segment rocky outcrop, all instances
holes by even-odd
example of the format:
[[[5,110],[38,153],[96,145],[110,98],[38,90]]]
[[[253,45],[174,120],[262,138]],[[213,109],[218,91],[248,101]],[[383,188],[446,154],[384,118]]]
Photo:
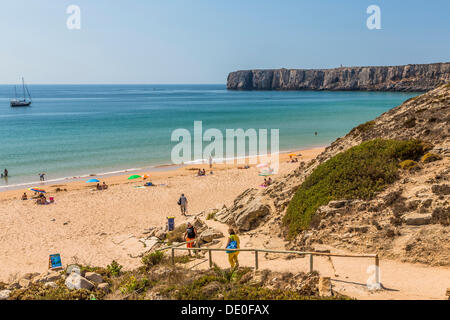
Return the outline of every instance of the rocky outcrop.
[[[257,227],[263,220],[263,218],[270,214],[270,206],[264,203],[264,197],[258,193],[258,190],[254,189],[248,189],[235,199],[233,207],[219,211],[216,215],[216,219],[221,222],[233,225],[240,231],[248,231]]]
[[[413,64],[401,66],[357,67],[344,67],[332,69],[276,69],[235,71],[230,73],[227,80],[227,88],[235,90],[353,90],[376,91],[427,91],[450,81],[450,63],[435,63],[433,64]]]

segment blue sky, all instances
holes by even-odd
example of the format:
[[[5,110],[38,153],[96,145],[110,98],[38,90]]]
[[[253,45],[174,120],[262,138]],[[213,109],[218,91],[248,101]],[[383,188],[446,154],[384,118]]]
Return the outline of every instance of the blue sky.
[[[292,0],[72,0],[2,0],[0,6],[0,83],[15,83],[23,75],[29,83],[225,83],[228,72],[240,69],[267,68],[331,68],[341,65],[391,65],[450,61],[450,0],[432,0],[426,1],[380,0],[318,0],[314,1]],[[81,8],[81,30],[68,30],[66,8],[73,3]],[[381,30],[368,30],[366,8],[373,3],[381,8]]]

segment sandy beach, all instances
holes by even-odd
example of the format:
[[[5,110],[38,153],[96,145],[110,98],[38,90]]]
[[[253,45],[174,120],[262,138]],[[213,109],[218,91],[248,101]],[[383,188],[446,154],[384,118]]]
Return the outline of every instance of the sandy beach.
[[[44,186],[48,197],[55,197],[55,203],[46,206],[38,205],[32,200],[19,200],[24,191],[31,197],[32,192],[25,190],[8,190],[0,193],[0,280],[6,281],[27,272],[41,272],[47,269],[49,254],[60,253],[64,264],[79,263],[86,265],[106,266],[114,259],[129,269],[140,265],[139,259],[130,257],[126,251],[115,243],[115,239],[132,235],[138,237],[148,228],[165,224],[168,216],[174,216],[177,223],[187,220],[181,216],[177,201],[182,192],[188,199],[188,214],[195,214],[208,209],[231,205],[236,196],[248,188],[260,186],[264,178],[258,175],[259,171],[255,166],[245,169],[238,169],[239,165],[214,165],[214,174],[203,177],[196,177],[196,168],[204,168],[208,171],[208,165],[192,165],[166,171],[152,172],[146,181],[151,181],[156,187],[136,188],[145,184],[141,179],[127,180],[128,175],[113,176],[103,179],[109,186],[108,190],[100,191],[95,190],[95,184],[88,184],[83,181]],[[289,172],[297,167],[299,163],[288,163],[289,157],[287,153],[280,155],[280,170],[272,179]],[[293,152],[302,154],[298,161],[310,160],[323,151],[323,147]],[[68,191],[56,192],[57,188]]]

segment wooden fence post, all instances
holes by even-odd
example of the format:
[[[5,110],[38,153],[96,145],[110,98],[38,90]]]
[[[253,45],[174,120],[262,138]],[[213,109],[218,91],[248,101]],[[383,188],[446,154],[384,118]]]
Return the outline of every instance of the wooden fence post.
[[[175,265],[175,250],[173,247],[171,250],[171,254],[172,264]]]
[[[208,250],[209,262],[209,266],[211,269],[213,265],[212,258],[212,250]]]
[[[381,286],[380,279],[379,261],[379,259],[378,255],[377,253],[375,257],[375,261],[376,271],[375,269],[376,275],[376,282],[377,286]]]
[[[310,254],[310,259],[309,263],[310,267],[309,265],[310,272],[313,272],[314,268],[313,270],[313,254]]]
[[[255,270],[258,270],[259,268],[258,254],[258,250],[255,250]]]

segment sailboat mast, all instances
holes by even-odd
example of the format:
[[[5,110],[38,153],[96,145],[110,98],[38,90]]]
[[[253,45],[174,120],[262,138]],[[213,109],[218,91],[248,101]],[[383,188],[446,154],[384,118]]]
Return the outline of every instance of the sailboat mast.
[[[25,91],[24,78],[22,77],[23,91],[23,99],[25,102],[26,98]]]

